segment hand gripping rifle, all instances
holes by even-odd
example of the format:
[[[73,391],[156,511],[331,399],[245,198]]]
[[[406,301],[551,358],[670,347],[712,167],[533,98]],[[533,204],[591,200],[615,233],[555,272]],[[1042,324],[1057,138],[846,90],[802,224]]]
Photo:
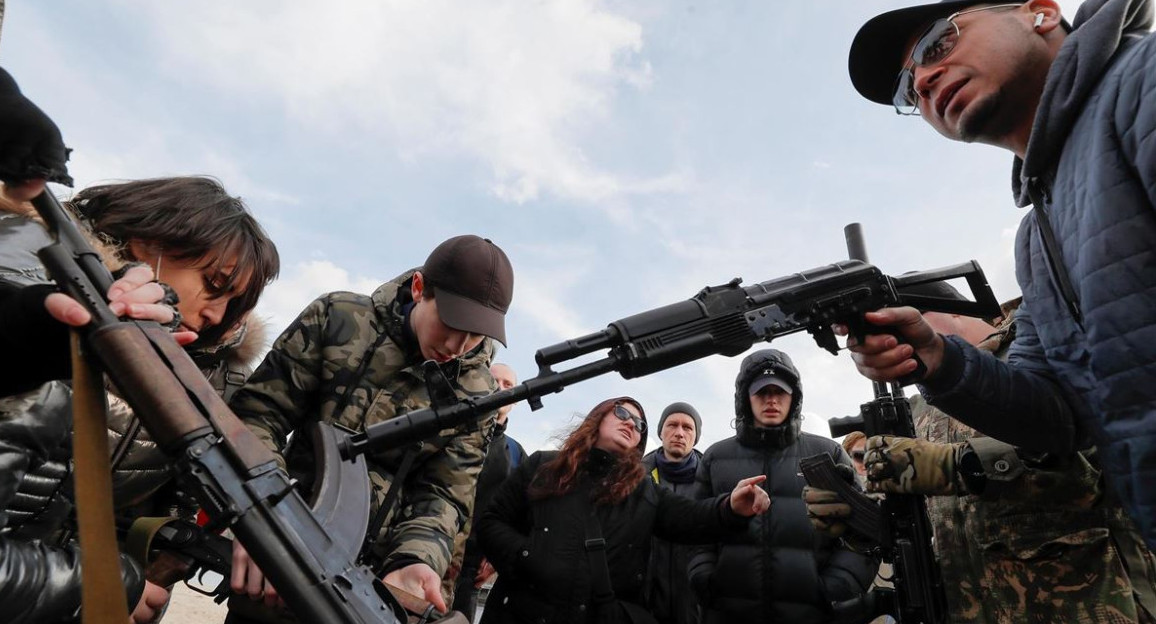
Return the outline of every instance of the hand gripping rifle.
[[[814,487],[835,491],[853,508],[848,523],[855,532],[871,540],[873,553],[882,560],[893,564],[893,589],[878,587],[858,598],[834,605],[837,621],[853,621],[858,618],[870,619],[878,615],[891,614],[900,622],[939,624],[947,621],[946,600],[939,569],[932,550],[932,531],[923,496],[890,494],[878,503],[841,477],[829,455],[822,454],[800,460],[800,468],[808,484]],[[832,437],[840,437],[861,430],[868,437],[885,434],[912,438],[916,436],[910,405],[904,396],[901,384],[873,382],[875,399],[861,405],[859,416],[829,419]],[[989,287],[968,280],[976,302],[964,302],[952,313],[991,318],[1000,314],[998,303]],[[857,227],[847,226],[847,241],[851,256],[865,261],[867,256]],[[926,301],[918,301],[915,306],[923,310],[943,311],[925,307]]]
[[[612,322],[606,329],[536,351],[538,375],[516,386],[486,396],[455,400],[451,389],[431,384],[432,405],[368,427],[340,443],[342,455],[348,458],[378,449],[394,448],[478,418],[500,407],[526,399],[534,410],[542,407],[541,398],[575,383],[613,371],[630,380],[716,354],[735,356],[747,350],[754,344],[801,331],[809,331],[819,346],[836,355],[839,349],[831,324],[847,324],[856,335],[883,330],[864,323],[863,313],[887,306],[914,305],[921,309],[964,314],[974,305],[999,307],[976,261],[939,269],[889,278],[867,262],[854,259],[747,286],[738,277],[724,285],[706,287],[692,298]],[[902,286],[934,282],[962,277],[981,300],[977,303],[899,293]],[[566,370],[554,371],[551,367],[606,348],[606,357]],[[442,378],[433,362],[426,362],[426,381]]]
[[[44,191],[32,202],[56,241],[38,253],[59,288],[86,307],[94,319],[82,331],[84,347],[97,358],[153,439],[172,457],[178,484],[195,496],[215,527],[229,526],[301,621],[345,623],[399,622],[397,605],[368,570],[352,563],[356,553],[334,539],[296,491],[286,474],[278,468],[271,452],[235,417],[182,348],[157,323],[117,319],[104,298],[113,278],[51,192]]]

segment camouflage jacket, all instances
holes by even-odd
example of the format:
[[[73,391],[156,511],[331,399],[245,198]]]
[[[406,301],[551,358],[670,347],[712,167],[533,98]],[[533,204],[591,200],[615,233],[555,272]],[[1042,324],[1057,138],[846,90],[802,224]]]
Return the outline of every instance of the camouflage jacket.
[[[404,306],[412,301],[409,289],[412,270],[379,287],[371,296],[342,292],[327,294],[311,303],[274,344],[271,351],[230,403],[235,412],[278,456],[291,475],[307,486],[312,483],[314,460],[307,436],[297,436],[287,450],[287,436],[315,419],[337,424],[355,431],[429,405],[420,352],[404,327]],[[367,456],[373,488],[372,508],[375,515],[406,452],[413,448],[417,454],[400,490],[399,501],[376,537],[372,553],[389,568],[400,562],[419,560],[444,576],[450,563],[454,539],[472,513],[475,486],[495,420],[492,413],[480,422],[442,431],[414,447],[382,450]],[[472,352],[441,366],[460,397],[487,395],[497,389],[489,370],[495,347],[488,337]]]
[[[947,595],[951,622],[973,623],[1022,622],[1145,622],[1156,588],[1153,557],[1144,546],[1137,531],[1120,507],[1102,501],[1101,476],[1093,450],[1063,456],[1029,453],[983,435],[939,411],[917,395],[911,399],[918,435],[938,443],[968,442],[977,453],[988,481],[982,495],[931,497],[926,500],[935,535],[935,546]],[[1015,333],[1011,312],[993,335],[977,346],[1002,358]]]

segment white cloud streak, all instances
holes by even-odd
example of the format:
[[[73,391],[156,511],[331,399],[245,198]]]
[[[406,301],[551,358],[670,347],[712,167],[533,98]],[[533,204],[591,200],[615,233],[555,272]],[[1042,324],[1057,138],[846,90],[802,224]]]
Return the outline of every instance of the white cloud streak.
[[[652,80],[652,68],[642,56],[642,26],[587,0],[532,2],[527,0],[463,3],[449,0],[364,2],[337,0],[322,2],[201,2],[175,17],[172,5],[140,4],[140,9],[154,16],[155,34],[174,69],[237,95],[280,99],[286,115],[317,130],[364,132],[382,139],[401,159],[422,160],[432,157],[470,157],[486,164],[492,172],[491,193],[504,200],[522,203],[548,192],[565,198],[598,201],[622,194],[668,192],[683,188],[687,182],[681,174],[663,174],[636,180],[607,170],[592,162],[577,145],[592,125],[606,119],[617,91],[647,89]]]

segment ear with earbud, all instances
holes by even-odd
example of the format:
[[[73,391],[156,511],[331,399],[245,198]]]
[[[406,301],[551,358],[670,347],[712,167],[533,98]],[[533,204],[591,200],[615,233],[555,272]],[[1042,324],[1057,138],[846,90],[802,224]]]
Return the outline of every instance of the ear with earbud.
[[[1034,28],[1039,28],[1042,24],[1045,18],[1045,14],[1041,12],[1035,14],[1035,17],[1033,25]]]

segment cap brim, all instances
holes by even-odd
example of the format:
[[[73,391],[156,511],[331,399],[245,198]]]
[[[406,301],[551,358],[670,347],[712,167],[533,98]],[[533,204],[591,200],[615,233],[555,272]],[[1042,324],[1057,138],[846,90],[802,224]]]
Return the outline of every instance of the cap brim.
[[[504,325],[505,314],[500,311],[481,304],[475,301],[443,289],[438,289],[435,295],[439,317],[444,324],[453,329],[491,337],[507,347]]]
[[[959,0],[952,2],[941,2],[904,8],[884,13],[872,18],[860,28],[851,45],[848,64],[851,81],[858,92],[867,99],[880,104],[891,105],[897,76],[904,63],[903,56],[907,45],[917,29],[940,17],[944,17],[963,8],[984,3],[973,0]]]
[[[777,386],[788,394],[793,394],[793,388],[786,381],[776,377],[762,377],[753,381],[748,388],[748,394],[752,396],[764,388],[771,385]]]

